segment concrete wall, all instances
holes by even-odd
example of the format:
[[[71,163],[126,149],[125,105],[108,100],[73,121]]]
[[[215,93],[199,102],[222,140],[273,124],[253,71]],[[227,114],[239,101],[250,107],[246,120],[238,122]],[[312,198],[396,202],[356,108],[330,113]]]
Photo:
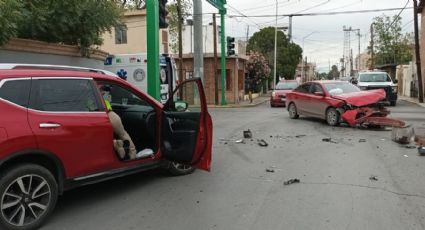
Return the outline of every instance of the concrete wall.
[[[65,45],[56,44],[24,39],[13,39],[2,47],[0,47],[0,63],[15,63],[38,64],[46,64],[67,65],[103,69],[104,63],[107,53],[99,50],[92,50],[89,58],[82,56],[78,47]]]

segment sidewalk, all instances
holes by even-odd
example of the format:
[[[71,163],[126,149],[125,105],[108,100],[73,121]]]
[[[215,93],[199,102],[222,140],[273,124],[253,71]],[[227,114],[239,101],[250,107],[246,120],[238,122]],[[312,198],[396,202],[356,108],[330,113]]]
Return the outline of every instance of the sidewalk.
[[[417,98],[413,98],[404,96],[399,96],[398,99],[401,100],[416,104],[419,106],[424,107],[425,109],[425,103],[419,103]]]
[[[209,105],[208,104],[208,108],[237,108],[250,107],[254,107],[267,102],[270,100],[270,94],[268,93],[254,99],[253,98],[253,102],[251,103],[248,101],[242,101],[238,104],[228,104],[223,106],[219,105],[213,105],[215,104]]]

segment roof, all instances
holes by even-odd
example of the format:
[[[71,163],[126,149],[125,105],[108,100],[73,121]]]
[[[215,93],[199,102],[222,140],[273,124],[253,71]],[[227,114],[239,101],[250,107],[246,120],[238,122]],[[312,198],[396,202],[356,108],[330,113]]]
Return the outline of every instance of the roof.
[[[55,70],[35,69],[0,69],[0,79],[11,78],[18,78],[41,77],[47,77],[45,78],[54,77],[61,77],[84,78],[92,78],[104,80],[114,80],[121,79],[115,76],[92,72],[71,71],[69,70]]]

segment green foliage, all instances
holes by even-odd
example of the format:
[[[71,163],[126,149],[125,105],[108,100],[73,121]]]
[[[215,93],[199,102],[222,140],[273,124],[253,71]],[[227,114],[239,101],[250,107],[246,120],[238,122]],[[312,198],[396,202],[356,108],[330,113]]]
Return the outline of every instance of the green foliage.
[[[288,41],[288,39],[282,31],[277,31],[277,51],[276,80],[280,75],[286,79],[293,79],[296,71],[296,68],[302,56],[302,50],[300,46],[294,43]],[[268,27],[262,29],[251,37],[248,42],[247,50],[252,50],[261,53],[266,59],[272,68],[274,61],[274,49],[275,27]]]
[[[106,31],[110,31],[112,27],[119,25],[123,10],[115,1],[109,0],[52,0],[48,1],[44,0],[34,0],[30,1],[22,0],[14,0],[19,4],[15,4],[13,9],[20,10],[21,17],[15,29],[17,32],[7,38],[15,37],[31,39],[55,43],[61,43],[71,45],[77,45],[82,48],[83,54],[87,55],[87,49],[94,45],[102,45],[101,35]],[[6,31],[0,30],[0,37],[7,35]]]
[[[379,17],[375,17],[373,21],[374,37],[374,61],[375,65],[392,64],[405,64],[412,60],[412,34],[402,34],[401,21],[401,17],[396,16],[391,17],[384,15]],[[371,51],[369,46],[369,52]]]
[[[177,2],[178,1],[174,0],[167,5],[167,9],[169,13],[167,18],[169,26],[168,27],[169,37],[170,47],[173,53],[177,53],[178,51],[178,28],[179,22],[183,27],[183,23],[189,14],[192,7],[192,1],[188,0],[181,0],[181,15],[182,17],[179,21],[178,15],[178,11]],[[184,30],[184,27],[181,29]]]
[[[120,5],[126,9],[145,9],[146,5],[146,0],[117,0],[117,3],[122,4]]]
[[[330,72],[327,75],[327,79],[330,80],[338,79],[340,74],[339,70],[338,72],[338,67],[335,65],[334,64],[331,68]]]
[[[0,0],[0,45],[2,45],[6,43],[10,38],[15,37],[16,37],[18,28],[18,25],[22,18],[22,15],[19,9],[23,6],[22,5],[20,1],[12,0]]]
[[[270,76],[271,70],[264,56],[257,52],[253,51],[251,51],[249,55],[249,58],[246,67],[248,74],[246,81],[248,82],[249,86],[249,88],[255,92],[257,92],[261,91],[261,87],[269,80],[272,78]]]

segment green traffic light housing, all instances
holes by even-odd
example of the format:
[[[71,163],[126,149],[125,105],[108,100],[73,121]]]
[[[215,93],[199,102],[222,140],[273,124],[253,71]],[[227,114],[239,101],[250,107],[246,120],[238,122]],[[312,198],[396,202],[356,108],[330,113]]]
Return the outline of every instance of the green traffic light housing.
[[[158,6],[159,12],[159,28],[163,29],[168,27],[168,24],[166,18],[168,14],[168,12],[166,6],[167,0],[158,0],[159,2],[159,8]]]
[[[235,38],[233,37],[228,36],[227,39],[227,54],[228,56],[235,55],[235,46],[234,41],[235,43]]]

